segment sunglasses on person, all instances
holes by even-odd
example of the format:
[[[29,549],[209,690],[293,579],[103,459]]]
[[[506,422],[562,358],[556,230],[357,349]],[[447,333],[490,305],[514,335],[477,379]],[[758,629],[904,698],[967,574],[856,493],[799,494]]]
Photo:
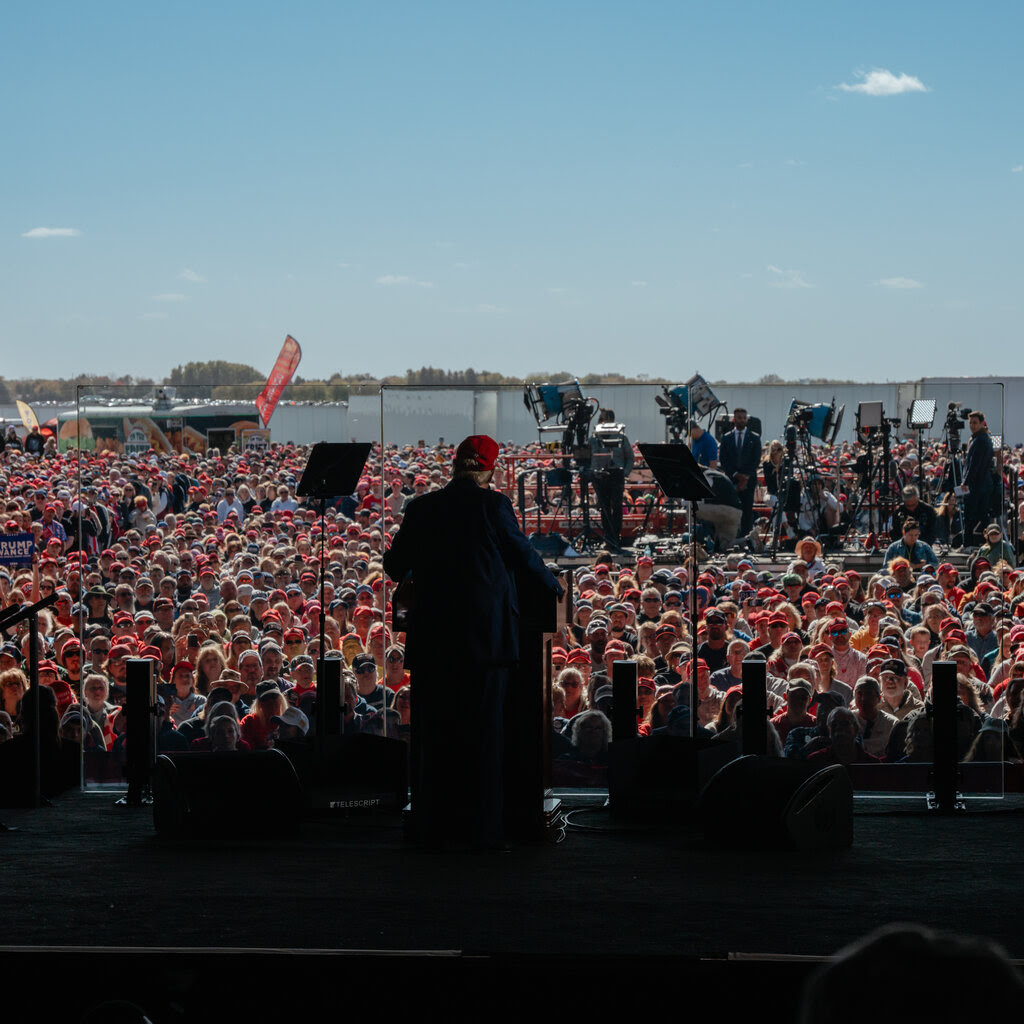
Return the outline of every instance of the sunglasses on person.
[[[830,636],[834,637],[843,636],[848,634],[848,629],[844,628],[840,628],[838,629],[831,629],[829,632]]]
[[[386,656],[386,661],[393,663],[404,662],[404,655],[400,654],[391,654]]]

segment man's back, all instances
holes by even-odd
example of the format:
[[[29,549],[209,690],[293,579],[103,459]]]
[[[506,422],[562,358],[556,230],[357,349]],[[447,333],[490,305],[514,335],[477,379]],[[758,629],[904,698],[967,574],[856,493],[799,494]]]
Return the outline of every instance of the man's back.
[[[512,573],[517,569],[530,571],[550,586],[555,582],[517,526],[511,504],[504,495],[478,486],[471,478],[458,478],[442,490],[424,494],[409,504],[401,529],[384,557],[385,570],[397,582],[411,571],[415,589],[407,662],[414,669],[417,651],[447,649],[455,656],[467,658],[470,664],[506,664],[515,660],[517,649],[518,601]]]

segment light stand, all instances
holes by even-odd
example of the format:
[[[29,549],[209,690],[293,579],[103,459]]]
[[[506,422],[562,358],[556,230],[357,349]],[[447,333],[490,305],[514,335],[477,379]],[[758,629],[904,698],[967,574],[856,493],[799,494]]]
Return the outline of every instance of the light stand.
[[[918,463],[918,488],[921,499],[926,500],[924,488],[923,465],[923,432],[933,426],[936,414],[937,402],[933,399],[920,399],[913,401],[907,417],[907,426],[917,431]]]

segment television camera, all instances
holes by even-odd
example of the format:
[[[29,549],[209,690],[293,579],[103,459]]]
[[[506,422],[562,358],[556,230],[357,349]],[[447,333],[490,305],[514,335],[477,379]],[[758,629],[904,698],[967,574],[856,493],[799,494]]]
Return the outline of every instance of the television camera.
[[[947,434],[948,446],[948,451],[951,456],[959,451],[961,444],[960,433],[966,425],[972,410],[959,402],[949,402],[946,417],[944,424],[944,429]]]
[[[659,408],[659,413],[666,418],[666,428],[672,442],[677,444],[683,435],[688,431],[691,419],[707,418],[712,419],[717,411],[725,405],[716,397],[705,379],[700,374],[696,374],[684,384],[680,384],[673,387],[662,386],[663,395],[655,395],[655,400]]]

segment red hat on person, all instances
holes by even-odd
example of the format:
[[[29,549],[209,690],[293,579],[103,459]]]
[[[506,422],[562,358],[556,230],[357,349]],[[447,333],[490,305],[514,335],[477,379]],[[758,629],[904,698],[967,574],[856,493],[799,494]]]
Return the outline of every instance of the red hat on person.
[[[486,434],[468,436],[459,445],[455,454],[455,462],[460,463],[468,468],[486,472],[494,469],[495,462],[499,453],[499,447],[496,441]]]
[[[568,653],[565,664],[569,666],[576,664],[584,663],[588,664],[592,661],[588,652],[581,648],[576,648]]]

